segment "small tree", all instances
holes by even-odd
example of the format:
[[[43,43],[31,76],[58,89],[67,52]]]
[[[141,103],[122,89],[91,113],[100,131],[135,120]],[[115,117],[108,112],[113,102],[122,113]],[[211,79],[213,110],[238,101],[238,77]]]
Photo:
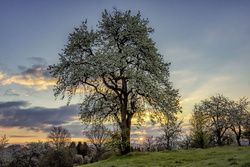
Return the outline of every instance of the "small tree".
[[[183,138],[182,139],[179,143],[179,146],[183,149],[190,149],[192,146],[192,136],[189,134],[184,134]]]
[[[246,129],[243,133],[243,135],[247,140],[248,138],[248,144],[250,147],[250,129]]]
[[[67,129],[60,126],[58,127],[53,127],[47,137],[50,141],[51,143],[55,145],[57,149],[61,148],[65,146],[68,141],[69,143],[71,139],[71,135],[70,133]]]
[[[209,141],[208,121],[208,118],[207,120],[204,113],[202,110],[201,106],[197,105],[194,106],[193,113],[191,116],[190,121],[192,128],[191,127],[192,145],[193,147],[204,148],[208,147]]]
[[[85,141],[82,146],[82,156],[84,157],[90,155],[90,151],[89,147]]]
[[[0,142],[0,167],[4,166],[9,163],[10,159],[10,157],[7,157],[4,149],[5,147],[8,143],[8,139],[6,135],[6,134],[2,136],[1,135]]]
[[[249,102],[247,98],[240,98],[239,101],[236,102],[234,101],[231,102],[231,109],[229,115],[229,122],[231,126],[230,127],[232,131],[233,131],[236,136],[237,143],[240,147],[241,145],[240,140],[243,132],[244,126],[245,125],[246,125],[248,121],[249,110],[250,100]]]
[[[77,153],[76,143],[75,142],[71,142],[69,146],[69,150],[70,149],[76,152]]]
[[[110,134],[111,134],[110,130],[103,125],[97,124],[93,124],[91,128],[83,133],[89,140],[89,141],[92,145],[93,153],[94,151],[96,158],[97,156],[98,161],[100,161],[101,156],[105,153],[109,151],[110,151],[110,143],[109,143],[111,139]]]
[[[147,136],[144,138],[143,145],[146,149],[148,152],[153,150],[153,148],[152,148],[155,141],[154,142],[153,136]]]
[[[215,136],[215,140],[217,144],[217,145],[222,146],[223,144],[223,140],[222,142],[223,137],[226,132],[230,127],[230,124],[228,120],[229,119],[230,107],[230,100],[222,95],[218,94],[219,95],[213,96],[211,97],[202,101],[199,107],[200,107],[200,109],[203,113],[208,122],[209,128],[214,136]]]
[[[77,153],[77,154],[81,155],[82,153],[83,147],[82,146],[82,142],[79,141],[76,147]]]
[[[249,143],[249,147],[250,145],[250,114],[249,112],[246,118],[246,122],[244,126],[244,130],[243,134],[246,139],[248,139]]]
[[[167,117],[162,125],[161,123],[161,129],[164,133],[163,135],[157,138],[158,143],[161,143],[165,148],[166,149],[172,149],[171,142],[172,140],[172,142],[178,138],[178,134],[179,136],[181,132],[182,134],[181,125],[183,123],[182,119],[179,123],[177,117],[168,117],[168,119]]]
[[[8,139],[6,135],[6,134],[2,136],[1,135],[0,142],[0,152],[8,143]]]
[[[72,149],[76,149],[76,143],[74,141],[70,143],[69,148]]]

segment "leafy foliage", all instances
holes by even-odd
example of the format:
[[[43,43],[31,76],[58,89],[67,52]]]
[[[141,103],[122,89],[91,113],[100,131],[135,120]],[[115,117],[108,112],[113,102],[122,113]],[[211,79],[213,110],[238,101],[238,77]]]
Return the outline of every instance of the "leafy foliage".
[[[249,122],[249,105],[250,103],[247,98],[241,98],[237,101],[230,100],[230,99],[222,95],[216,95],[204,100],[200,104],[196,104],[194,108],[193,114],[190,121],[193,127],[192,130],[195,144],[202,148],[206,145],[207,141],[207,136],[210,132],[210,142],[215,140],[216,144],[220,146],[226,143],[230,143],[233,141],[229,130],[230,130],[235,134],[237,142],[239,146],[241,145],[240,140],[242,136],[243,129],[247,130],[247,125]],[[229,135],[225,136],[226,132]]]
[[[201,106],[197,105],[194,106],[193,113],[191,116],[190,121],[192,128],[191,127],[192,142],[192,146],[196,148],[207,148],[209,144],[210,134],[210,132],[208,126],[208,118],[207,120],[204,113],[202,110]]]
[[[83,91],[85,96],[83,101],[80,106],[82,121],[86,123],[110,121],[114,121],[120,126],[122,141],[125,145],[122,149],[123,154],[130,151],[130,139],[131,119],[137,117],[139,122],[143,121],[141,114],[145,112],[150,106],[152,121],[159,121],[166,116],[169,116],[180,111],[178,90],[173,89],[172,83],[169,80],[169,69],[170,63],[163,62],[163,56],[158,53],[155,44],[149,36],[150,33],[153,33],[153,29],[146,27],[149,21],[141,18],[140,12],[134,16],[128,11],[122,12],[115,9],[111,14],[105,10],[102,14],[102,20],[99,22],[96,30],[89,30],[87,26],[87,21],[83,22],[81,26],[74,31],[69,37],[68,42],[60,56],[60,63],[56,65],[51,65],[49,69],[52,76],[58,79],[55,90],[55,96],[62,95],[64,99],[65,93],[69,93],[69,103],[71,98],[76,92]]]
[[[73,151],[67,148],[60,148],[58,149],[50,149],[47,154],[40,159],[39,163],[39,167],[50,167],[48,166],[55,167],[71,167],[73,166],[75,154],[71,152]]]
[[[39,165],[39,158],[46,154],[48,150],[50,147],[48,143],[38,142],[30,142],[32,143],[28,143],[25,147],[21,147],[15,150],[14,151],[12,155],[12,160],[9,166],[18,167],[38,167]]]
[[[90,149],[86,142],[85,141],[82,145],[82,142],[79,141],[76,147],[77,153],[78,154],[83,156],[81,157],[89,156],[91,152],[90,153]]]
[[[249,102],[248,99],[244,97],[245,98],[241,98],[237,101],[232,101],[231,104],[232,109],[230,113],[229,120],[231,126],[230,127],[231,129],[234,133],[236,135],[236,139],[239,146],[241,145],[240,141],[243,131],[245,125],[246,128],[246,126],[250,120],[248,120],[249,118],[250,112],[249,108],[250,104],[250,100]]]

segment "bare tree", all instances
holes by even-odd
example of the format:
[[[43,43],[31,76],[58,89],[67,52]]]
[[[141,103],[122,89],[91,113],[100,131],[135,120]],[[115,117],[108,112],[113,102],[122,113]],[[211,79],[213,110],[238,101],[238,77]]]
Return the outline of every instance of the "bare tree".
[[[162,125],[161,123],[161,129],[164,133],[163,135],[157,138],[158,144],[160,143],[166,149],[172,149],[171,142],[177,139],[179,134],[182,132],[181,128],[181,124],[183,123],[182,119],[179,123],[178,120],[176,117],[168,117],[168,119],[167,117]]]
[[[109,129],[103,125],[101,124],[93,124],[91,128],[83,133],[89,140],[89,141],[92,145],[92,152],[94,152],[96,157],[97,157],[98,161],[100,161],[101,156],[105,153],[109,151],[110,151],[110,145],[109,141],[111,140],[111,136],[110,135],[111,133]]]
[[[153,150],[153,148],[152,148],[155,141],[154,142],[153,136],[149,136],[149,135],[145,137],[143,142],[143,146],[145,147],[148,152]]]
[[[50,141],[52,143],[56,146],[57,149],[64,147],[66,144],[66,143],[70,142],[71,138],[71,134],[70,133],[67,129],[60,126],[58,127],[53,127],[47,137]]]
[[[245,98],[240,98],[239,101],[236,102],[234,101],[231,102],[231,110],[229,116],[229,121],[231,126],[230,127],[232,131],[233,131],[236,136],[237,143],[240,147],[241,145],[240,140],[243,132],[244,126],[245,125],[246,125],[248,121],[249,109],[250,101],[248,101],[248,99],[244,97]]]
[[[6,135],[6,134],[2,136],[1,135],[0,142],[0,150],[2,150],[8,143],[8,139]]]
[[[191,134],[184,134],[180,143],[179,142],[179,146],[183,149],[190,149],[192,146],[192,138]]]

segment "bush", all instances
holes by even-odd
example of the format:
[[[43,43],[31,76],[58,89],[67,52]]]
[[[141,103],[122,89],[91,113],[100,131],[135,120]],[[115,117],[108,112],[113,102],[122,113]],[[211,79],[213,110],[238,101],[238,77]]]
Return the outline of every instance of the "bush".
[[[111,157],[112,155],[113,157],[114,152],[112,151],[110,151],[105,153],[101,156],[101,158],[99,159],[104,160],[105,160]]]
[[[50,149],[47,154],[40,159],[39,163],[39,167],[46,167],[50,166],[57,167],[72,167],[74,162],[74,154],[70,149],[66,148],[63,148],[59,149]]]
[[[12,154],[11,161],[8,166],[13,167],[38,167],[39,158],[46,154],[48,149],[49,149],[49,145],[48,143],[38,142],[33,142],[29,143],[25,146],[14,149]]]
[[[82,155],[76,154],[74,157],[74,162],[79,165],[82,165],[84,161],[84,160]]]

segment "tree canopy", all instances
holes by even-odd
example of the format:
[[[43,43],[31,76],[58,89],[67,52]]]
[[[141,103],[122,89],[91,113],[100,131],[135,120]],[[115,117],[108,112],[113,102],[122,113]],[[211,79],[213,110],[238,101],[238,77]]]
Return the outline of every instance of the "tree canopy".
[[[81,26],[69,35],[68,42],[60,55],[60,64],[48,66],[52,76],[58,79],[57,84],[54,90],[56,96],[60,95],[64,98],[65,93],[69,93],[69,102],[73,94],[79,91],[83,91],[85,96],[80,106],[82,122],[89,123],[96,121],[113,121],[117,123],[122,131],[121,136],[123,142],[127,143],[123,153],[129,152],[131,119],[137,117],[138,123],[143,120],[142,113],[151,110],[151,121],[159,121],[163,118],[168,117],[180,111],[178,90],[174,89],[172,84],[169,80],[169,69],[170,63],[165,63],[162,55],[158,53],[155,47],[155,42],[148,36],[155,31],[146,25],[150,22],[146,19],[142,19],[140,12],[133,16],[130,11],[121,12],[116,9],[110,13],[106,10],[102,13],[102,20],[98,22],[96,29],[89,29],[87,25],[87,21],[82,22]]]
[[[212,133],[212,137],[215,137],[216,144],[220,146],[223,145],[223,141],[227,138],[225,135],[227,131],[231,129],[231,131],[235,134],[237,142],[239,146],[241,145],[240,140],[242,136],[242,133],[244,130],[247,131],[246,127],[249,121],[249,109],[250,101],[246,97],[241,98],[237,101],[231,100],[223,95],[219,94],[218,95],[212,96],[204,100],[199,104],[196,104],[193,111],[193,114],[190,120],[191,124],[193,128],[191,130],[194,134],[195,139],[198,143],[203,141],[208,133],[208,129]],[[200,147],[206,143],[199,143]]]

